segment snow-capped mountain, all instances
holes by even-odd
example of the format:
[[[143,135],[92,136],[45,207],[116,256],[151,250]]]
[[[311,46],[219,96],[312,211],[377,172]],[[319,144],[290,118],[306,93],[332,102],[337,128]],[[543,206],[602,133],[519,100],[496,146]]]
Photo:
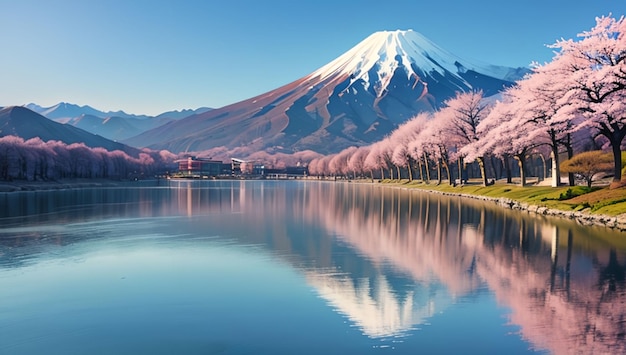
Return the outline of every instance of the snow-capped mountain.
[[[374,33],[341,56],[307,76],[270,92],[202,114],[192,116],[143,133],[126,141],[135,146],[168,149],[175,152],[188,151],[200,151],[222,146],[251,152],[269,149],[290,152],[309,149],[324,153],[336,152],[350,145],[364,145],[380,139],[398,125],[424,110],[432,111],[458,91],[481,89],[488,95],[495,94],[528,72],[528,68],[512,68],[466,61],[441,48],[415,31],[386,31]]]
[[[176,120],[196,114],[207,112],[210,108],[202,107],[194,110],[188,109],[165,112],[155,116],[128,114],[123,111],[112,111],[104,112],[87,105],[81,106],[69,103],[62,102],[56,105],[48,107],[43,107],[33,103],[25,105],[25,107],[46,117],[57,122],[71,125],[112,140],[119,141],[139,134],[143,132],[163,125],[171,121]]]

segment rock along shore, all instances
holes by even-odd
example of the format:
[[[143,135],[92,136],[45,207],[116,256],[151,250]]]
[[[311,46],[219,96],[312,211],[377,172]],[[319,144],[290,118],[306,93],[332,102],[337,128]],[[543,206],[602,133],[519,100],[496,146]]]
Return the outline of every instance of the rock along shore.
[[[541,215],[558,217],[575,221],[582,225],[591,226],[593,225],[605,227],[622,231],[626,231],[626,213],[615,216],[602,215],[598,214],[591,214],[584,211],[566,211],[555,209],[551,209],[544,206],[531,205],[507,198],[496,198],[484,196],[458,193],[443,192],[434,190],[422,189],[418,189],[421,191],[449,196],[458,196],[471,199],[485,201],[490,201],[501,207],[513,210],[524,211]]]

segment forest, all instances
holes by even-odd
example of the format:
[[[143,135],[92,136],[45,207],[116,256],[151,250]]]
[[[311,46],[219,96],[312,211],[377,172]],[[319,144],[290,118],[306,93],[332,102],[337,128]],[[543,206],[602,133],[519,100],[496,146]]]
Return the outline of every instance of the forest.
[[[17,180],[41,181],[80,178],[125,179],[151,177],[158,173],[162,173],[171,168],[176,156],[168,151],[160,151],[142,150],[136,158],[120,150],[110,151],[103,148],[91,148],[82,143],[65,144],[59,141],[43,141],[39,138],[34,138],[27,140],[14,136],[0,137],[0,180],[10,181]]]

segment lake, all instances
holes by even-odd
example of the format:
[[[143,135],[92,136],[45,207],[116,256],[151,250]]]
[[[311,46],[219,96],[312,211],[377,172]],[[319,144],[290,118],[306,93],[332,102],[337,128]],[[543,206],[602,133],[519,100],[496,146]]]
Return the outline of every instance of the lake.
[[[0,354],[460,354],[609,354],[626,353],[626,233],[498,208],[490,203],[368,184],[301,181],[168,181],[131,184],[119,187],[0,193]]]

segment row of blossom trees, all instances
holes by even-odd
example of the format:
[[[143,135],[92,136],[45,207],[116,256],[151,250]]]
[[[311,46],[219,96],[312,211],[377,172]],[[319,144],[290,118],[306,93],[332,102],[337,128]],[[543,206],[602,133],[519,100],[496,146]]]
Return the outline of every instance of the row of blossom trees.
[[[430,172],[433,167],[437,169],[437,179],[440,183],[444,172],[452,185],[454,174],[460,181],[465,179],[463,168],[468,161],[478,164],[483,185],[489,184],[486,166],[487,157],[498,157],[507,166],[509,159],[518,161],[521,185],[526,183],[527,158],[536,152],[549,153],[553,159],[553,185],[560,183],[559,156],[564,151],[570,159],[576,151],[581,151],[600,146],[613,152],[614,182],[620,182],[622,169],[621,149],[626,133],[626,22],[623,17],[617,19],[609,16],[596,19],[596,27],[579,35],[579,40],[561,40],[552,45],[557,51],[552,61],[543,65],[535,64],[532,73],[505,90],[497,100],[485,98],[481,91],[461,93],[446,101],[441,109],[432,113],[422,113],[400,126],[385,139],[366,147],[351,147],[337,154],[314,159],[308,167],[311,175],[370,175],[373,179],[375,170],[382,178],[387,170],[389,178],[400,177],[400,169],[406,170],[409,179],[413,179],[415,170],[423,180],[431,180]]]
[[[82,143],[67,144],[59,141],[52,141],[44,142],[39,137],[26,140],[16,136],[6,136],[0,138],[0,180],[8,181],[13,180],[50,180],[68,178],[112,178],[125,179],[130,177],[147,176],[160,172],[170,166],[176,156],[166,151],[158,151],[143,150],[135,158],[120,150],[110,151],[103,148],[91,148]]]

